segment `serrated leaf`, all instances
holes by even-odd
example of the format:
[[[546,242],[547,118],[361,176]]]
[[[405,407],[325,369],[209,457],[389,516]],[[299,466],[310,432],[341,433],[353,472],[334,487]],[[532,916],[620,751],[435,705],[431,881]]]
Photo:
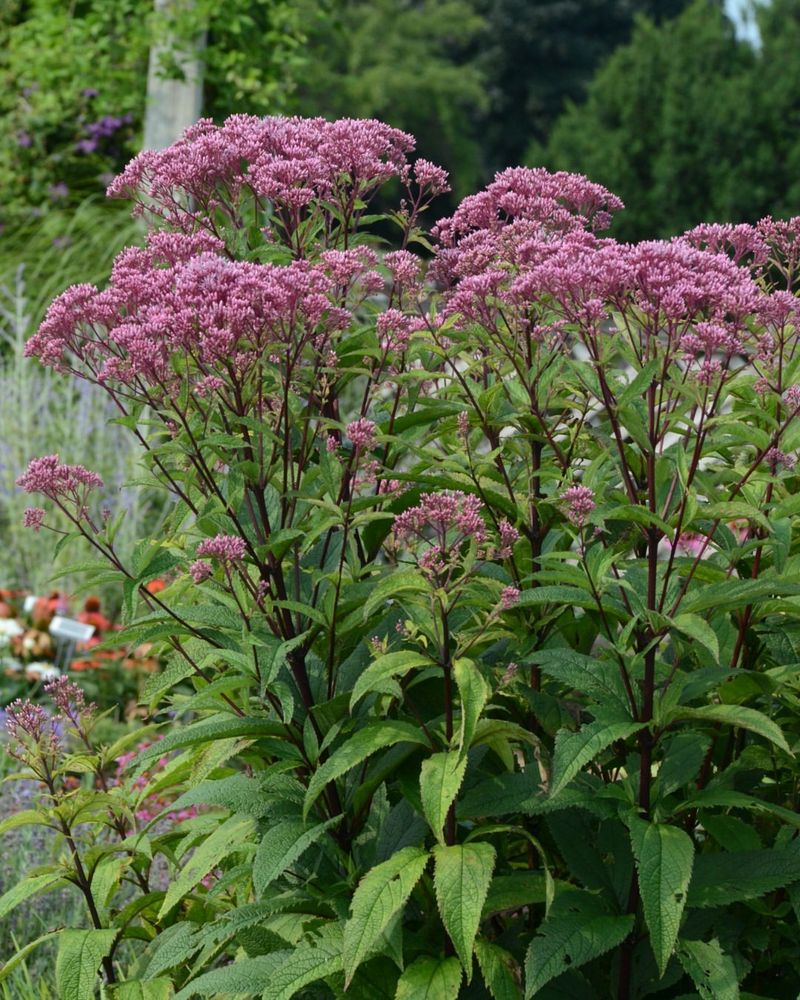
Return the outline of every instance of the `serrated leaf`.
[[[373,690],[384,693],[387,689],[387,684],[393,684],[395,679],[403,676],[413,670],[433,666],[434,662],[428,657],[409,650],[403,650],[398,652],[389,653],[379,657],[368,666],[356,681],[351,695],[350,706],[351,710],[361,697]]]
[[[487,842],[473,842],[450,846],[436,845],[433,852],[435,861],[434,884],[438,906],[446,930],[460,959],[469,983],[472,973],[472,951],[492,877],[496,856],[494,848]]]
[[[651,944],[659,971],[659,976],[663,976],[677,940],[681,917],[686,903],[694,856],[694,845],[687,833],[680,828],[663,824],[649,823],[637,818],[630,822],[631,843],[636,861],[640,894]]]
[[[163,978],[148,980],[135,980],[119,983],[106,988],[109,1000],[168,1000],[173,994],[173,988],[170,980]]]
[[[405,847],[386,861],[370,870],[361,880],[354,894],[351,906],[351,915],[344,927],[343,959],[347,986],[350,982],[356,970],[395,915],[402,909],[427,865],[429,853],[421,847]]]
[[[304,817],[308,814],[311,807],[328,783],[334,780],[362,762],[374,753],[401,742],[425,744],[424,734],[410,724],[392,720],[387,720],[366,726],[351,737],[326,760],[312,777],[309,783],[304,802]]]
[[[423,762],[420,775],[420,790],[423,812],[436,838],[443,843],[443,830],[449,809],[455,800],[465,775],[467,763],[467,758],[454,751],[434,754]]]
[[[37,948],[46,941],[61,934],[63,931],[51,931],[44,934],[16,950],[14,955],[0,967],[0,983],[2,983],[16,968],[24,963],[28,956]]]
[[[462,753],[469,749],[479,720],[491,693],[475,662],[460,657],[453,663],[453,673],[459,693],[461,714],[458,749]]]
[[[787,753],[792,753],[779,726],[766,715],[754,709],[736,705],[708,705],[697,708],[681,706],[669,714],[668,721],[679,719],[716,722],[747,729],[765,738]]]
[[[737,1000],[740,994],[735,966],[731,957],[724,954],[717,939],[713,939],[708,943],[700,941],[681,941],[678,948],[678,957],[683,968],[692,979],[702,1000]]]
[[[695,860],[693,875],[688,895],[688,906],[693,907],[725,906],[733,902],[756,898],[800,880],[800,845],[793,847],[753,851],[698,854]]]
[[[429,588],[427,582],[420,572],[416,570],[406,570],[408,571],[394,572],[389,574],[376,583],[369,597],[365,602],[362,614],[365,621],[369,618],[371,614],[385,602],[394,601],[399,593],[425,593]]]
[[[585,893],[567,892],[557,899],[529,946],[525,962],[525,998],[528,1000],[554,979],[567,971],[576,969],[621,944],[633,928],[634,916],[611,915],[601,909],[600,901]]]
[[[481,938],[475,940],[474,948],[484,982],[493,1000],[521,1000],[522,996],[515,977],[516,963],[511,955],[500,947]]]
[[[543,872],[518,871],[512,875],[496,876],[492,881],[483,908],[482,919],[486,919],[494,914],[517,909],[535,903],[544,903],[546,899],[546,878]]]
[[[457,1000],[462,978],[462,970],[458,959],[451,957],[443,959],[424,957],[416,960],[402,974],[398,982],[395,1000]]]
[[[310,827],[301,820],[286,820],[270,826],[259,843],[253,863],[253,883],[257,895],[261,896],[271,883],[298,859],[332,827],[340,821],[340,817],[336,817],[323,823]]]
[[[228,855],[244,846],[252,836],[256,824],[252,817],[234,814],[217,827],[211,835],[200,843],[169,885],[159,913],[159,920],[166,914]]]
[[[263,1000],[289,1000],[304,986],[342,970],[342,939],[341,924],[325,924],[316,934],[312,941],[302,941],[281,963],[272,974],[262,993]]]
[[[631,722],[616,722],[610,723],[600,720],[596,720],[583,726],[578,731],[560,730],[556,735],[553,757],[552,773],[549,791],[551,798],[564,789],[585,765],[593,760],[604,750],[618,740],[625,739],[644,728],[644,724]]]
[[[711,653],[715,663],[719,663],[719,643],[716,634],[709,624],[698,615],[686,613],[677,616],[671,620],[673,625],[677,630],[702,646]]]
[[[252,995],[261,993],[268,986],[275,971],[293,953],[289,950],[281,950],[259,957],[242,959],[229,965],[206,972],[190,982],[176,994],[174,1000],[188,1000],[193,997],[227,996],[232,997],[241,994]]]
[[[117,936],[118,930],[65,930],[61,932],[55,970],[55,977],[59,1000],[84,1000],[95,995],[98,970],[102,961],[108,954]]]
[[[21,880],[0,897],[0,920],[19,904],[59,882],[62,878],[61,874],[50,873],[34,876],[30,876]]]

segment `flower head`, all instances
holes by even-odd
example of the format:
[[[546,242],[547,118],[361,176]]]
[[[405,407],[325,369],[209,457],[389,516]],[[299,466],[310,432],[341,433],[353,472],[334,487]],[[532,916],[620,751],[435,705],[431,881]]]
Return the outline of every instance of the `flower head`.
[[[596,507],[594,491],[588,487],[580,485],[573,485],[561,494],[560,500],[567,518],[576,527],[583,527],[591,513]]]
[[[222,562],[233,562],[243,559],[246,553],[246,543],[240,536],[224,535],[220,534],[212,538],[207,539],[200,543],[197,550],[197,554],[200,558],[204,556],[218,559]]]
[[[32,528],[38,532],[43,525],[45,514],[44,509],[37,507],[27,507],[23,514],[23,526]]]
[[[376,423],[364,417],[352,422],[347,425],[347,434],[356,449],[361,450],[374,448],[376,437]]]

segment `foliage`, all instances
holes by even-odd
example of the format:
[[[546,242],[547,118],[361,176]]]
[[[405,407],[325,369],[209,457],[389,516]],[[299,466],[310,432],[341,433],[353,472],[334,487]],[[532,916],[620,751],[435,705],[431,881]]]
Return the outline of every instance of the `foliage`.
[[[677,19],[659,26],[641,19],[629,44],[617,50],[591,83],[585,103],[570,106],[556,123],[544,147],[530,150],[529,160],[586,173],[613,187],[631,208],[615,230],[622,239],[672,235],[703,220],[755,221],[768,214],[783,218],[794,214],[800,204],[795,165],[799,155],[795,128],[798,66],[794,56],[800,36],[800,4],[795,0],[778,0],[757,7],[761,44],[757,49],[735,38],[733,26],[716,6],[697,0]],[[771,72],[775,64],[784,67],[779,75]]]
[[[203,52],[208,114],[225,115],[235,109],[274,113],[281,108],[305,62],[302,45],[304,25],[321,19],[324,9],[304,11],[289,0],[238,0],[223,5],[205,0],[189,4],[178,2],[155,14],[153,0],[83,0],[70,4],[55,0],[4,3],[0,16],[0,187],[3,191],[2,223],[19,225],[59,207],[78,205],[87,196],[100,194],[138,146],[145,105],[149,50],[154,39],[170,39],[158,71],[167,76],[180,75],[179,55],[203,33],[207,39]]]
[[[677,15],[686,5],[686,0],[595,0],[580,4],[579,16],[572,0],[548,0],[532,3],[522,0],[484,0],[476,7],[486,18],[486,27],[480,38],[478,63],[483,73],[489,98],[488,112],[481,121],[480,133],[489,167],[494,170],[519,162],[532,142],[544,143],[567,101],[581,101],[594,74],[607,58],[629,39],[635,14],[645,15],[659,22]]]
[[[700,227],[675,241],[622,244],[596,236],[622,204],[608,190],[579,176],[513,168],[425,235],[420,213],[445,185],[443,173],[424,159],[408,165],[414,140],[377,122],[233,119],[220,128],[203,124],[166,152],[141,154],[114,184],[152,225],[146,245],[121,254],[107,289],[78,286],[59,296],[27,350],[51,366],[102,386],[136,429],[147,407],[143,476],[178,499],[163,529],[124,557],[115,544],[116,521],[97,511],[98,475],[50,456],[33,460],[19,485],[46,498],[26,519],[45,529],[57,509],[99,556],[95,572],[122,582],[129,641],[160,643],[170,663],[145,691],[164,735],[130,762],[128,787],[108,780],[132,743],[104,747],[80,690],[63,680],[50,688],[58,719],[36,704],[10,706],[10,749],[43,788],[41,804],[2,825],[45,824],[58,832],[64,851],[0,898],[0,914],[67,883],[83,898],[90,925],[60,936],[57,988],[64,997],[104,980],[111,995],[399,998],[644,996],[795,997],[800,987],[797,812],[798,420],[800,401],[797,298],[800,222]],[[370,215],[370,203],[389,180],[406,188],[405,203],[387,220]],[[403,249],[380,256],[376,227],[395,224]],[[136,815],[153,796],[165,802],[160,817]],[[424,281],[420,254],[434,252]]]

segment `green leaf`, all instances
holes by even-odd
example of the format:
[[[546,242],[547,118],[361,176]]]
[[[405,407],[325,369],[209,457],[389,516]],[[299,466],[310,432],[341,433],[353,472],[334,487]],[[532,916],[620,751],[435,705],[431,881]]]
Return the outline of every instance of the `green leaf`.
[[[429,587],[425,579],[419,571],[415,570],[392,572],[378,581],[364,605],[363,612],[363,617],[365,621],[371,616],[374,611],[387,601],[395,599],[399,593],[423,593],[428,591]]]
[[[354,894],[351,909],[351,915],[344,928],[343,958],[347,987],[351,981],[356,970],[392,919],[403,907],[427,865],[429,853],[421,847],[405,847],[386,861],[370,870],[361,880]]]
[[[679,615],[671,620],[673,626],[679,631],[709,651],[714,659],[715,663],[719,663],[719,644],[716,634],[709,624],[700,616],[688,613]]]
[[[108,954],[117,936],[118,931],[113,929],[106,930],[65,930],[61,932],[56,962],[55,974],[56,984],[59,1000],[85,1000],[95,995],[98,970],[102,961]]]
[[[706,907],[725,906],[733,902],[756,898],[800,880],[800,843],[795,846],[768,850],[700,854],[695,858],[694,869],[688,896],[688,906],[693,907]]]
[[[425,739],[418,729],[408,723],[390,720],[367,725],[357,732],[326,761],[318,769],[310,780],[304,801],[304,817],[327,784],[357,765],[376,752],[402,742],[425,744]]]
[[[670,713],[667,722],[686,719],[721,723],[749,730],[765,738],[787,753],[791,754],[791,750],[779,726],[764,714],[754,709],[736,705],[707,705],[697,708],[679,706]]]
[[[478,721],[490,695],[490,689],[474,662],[460,657],[453,665],[453,672],[459,692],[461,712],[458,749],[462,753],[470,748]]]
[[[340,817],[336,817],[323,823],[310,827],[301,820],[286,820],[270,826],[259,843],[253,863],[253,883],[256,894],[260,897],[272,882],[305,853],[308,848],[323,836],[325,832],[340,821]]]
[[[588,893],[567,891],[558,897],[528,948],[525,963],[525,996],[527,1000],[538,992],[548,983],[567,971],[576,969],[621,944],[633,928],[634,916],[609,915],[603,908],[601,901]]]
[[[681,940],[678,949],[678,958],[684,969],[691,978],[703,1000],[737,1000],[740,994],[735,966],[731,957],[724,954],[717,939],[713,939],[709,942]]]
[[[22,965],[31,953],[44,942],[63,933],[63,931],[58,930],[48,932],[44,934],[15,951],[14,955],[0,967],[0,984],[19,966]]]
[[[425,957],[418,959],[404,971],[398,982],[395,1000],[457,1000],[462,978],[462,970],[457,958],[452,957],[441,959]]]
[[[226,820],[206,839],[199,844],[190,858],[180,870],[174,880],[169,883],[159,914],[159,920],[167,913],[229,854],[243,847],[252,836],[256,824],[252,817],[235,814]]]
[[[443,830],[448,812],[456,797],[465,775],[467,763],[467,758],[454,751],[434,754],[423,762],[420,775],[420,790],[423,812],[435,836],[443,844]]]
[[[546,899],[546,878],[543,872],[516,871],[513,875],[497,876],[493,879],[483,907],[482,919],[486,919],[495,914],[511,910],[516,910],[534,903],[544,903]]]
[[[133,980],[105,987],[109,1000],[169,1000],[173,992],[172,984],[169,979],[161,978],[149,980]]]
[[[36,809],[22,810],[13,813],[0,822],[0,835],[1,835],[12,829],[25,825],[38,825],[43,826],[47,824],[48,820],[46,814]]]
[[[203,997],[216,996],[233,997],[241,994],[252,995],[262,993],[269,985],[276,970],[292,953],[288,950],[280,950],[261,957],[242,959],[229,965],[206,972],[190,982],[176,994],[174,1000],[185,1000],[197,996]]]
[[[290,952],[289,956],[275,969],[262,994],[263,1000],[290,1000],[300,989],[309,984],[342,970],[342,939],[341,924],[325,924],[317,931],[313,940],[305,940]]]
[[[549,794],[552,798],[564,789],[583,767],[614,742],[625,739],[644,728],[644,723],[618,722],[608,723],[602,720],[594,720],[577,731],[561,730],[556,734]]]
[[[475,942],[474,949],[485,984],[493,1000],[521,1000],[521,994],[515,976],[516,963],[511,955],[502,948],[479,937]]]
[[[285,727],[280,723],[263,718],[233,717],[229,715],[222,715],[208,719],[175,730],[140,753],[132,764],[136,771],[141,771],[149,767],[156,761],[173,750],[236,737],[246,737],[259,738],[276,737],[281,738],[285,736]]]
[[[465,970],[468,983],[472,974],[472,951],[492,877],[496,856],[494,848],[486,842],[474,842],[466,844],[449,846],[436,845],[433,852],[435,861],[434,884],[439,909],[444,925]]]
[[[765,577],[752,580],[735,581],[730,580],[720,584],[714,584],[700,587],[688,595],[681,604],[682,611],[688,613],[697,613],[711,609],[717,612],[725,612],[767,600],[784,596],[800,596],[800,584]]]
[[[400,677],[415,669],[434,666],[434,661],[428,657],[409,650],[403,650],[380,656],[367,667],[357,680],[353,688],[350,703],[351,710],[361,697],[374,690],[384,693],[398,694],[400,690],[393,679]]]
[[[24,878],[0,897],[0,919],[6,916],[12,909],[32,896],[52,886],[63,878],[60,874],[48,873]]]
[[[635,818],[630,823],[631,842],[637,866],[639,887],[646,922],[650,935],[650,941],[661,977],[674,950],[691,876],[694,854],[694,845],[687,833],[678,827],[651,823]]]

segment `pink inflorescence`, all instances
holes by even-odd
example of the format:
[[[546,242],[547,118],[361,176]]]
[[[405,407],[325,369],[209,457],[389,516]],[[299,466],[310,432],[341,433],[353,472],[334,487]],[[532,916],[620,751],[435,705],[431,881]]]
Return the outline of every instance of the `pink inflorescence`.
[[[44,509],[37,507],[27,507],[23,514],[23,526],[33,528],[35,532],[40,530],[44,522],[45,513]]]
[[[62,464],[55,454],[32,460],[25,473],[16,480],[17,485],[28,493],[40,493],[53,500],[66,500],[74,502],[82,507],[89,493],[94,489],[103,487],[103,482],[100,476],[82,466]],[[30,514],[33,527],[38,515]]]
[[[374,447],[376,439],[376,432],[377,428],[374,422],[365,418],[361,418],[348,424],[346,429],[347,435],[356,449],[363,450],[367,450]]]
[[[588,487],[580,485],[573,485],[561,494],[560,500],[564,508],[566,516],[571,523],[577,527],[583,527],[588,517],[596,507],[594,491]]]
[[[473,538],[480,543],[486,539],[486,527],[481,514],[483,505],[476,496],[458,491],[443,491],[445,492],[422,494],[420,504],[405,511],[396,517],[394,524],[394,533],[397,538],[404,539],[415,535],[423,538],[426,531],[430,531],[443,542],[449,531],[456,531],[465,538]]]
[[[501,594],[500,605],[503,610],[508,610],[519,604],[520,594],[520,590],[512,586],[509,586],[504,588]]]
[[[53,767],[62,750],[62,746],[57,719],[51,716],[42,706],[36,705],[27,700],[17,699],[6,707],[5,725],[11,741],[8,752],[16,759],[25,761],[36,767],[35,761],[30,755],[32,751],[46,759],[47,767]]]
[[[246,543],[240,536],[224,535],[220,534],[212,538],[207,539],[200,543],[197,550],[197,556],[215,558],[223,562],[231,562],[243,559],[246,553]]]
[[[414,148],[414,137],[375,120],[344,119],[332,122],[319,118],[310,119],[233,115],[220,126],[205,118],[186,130],[180,139],[166,150],[141,152],[110,185],[107,193],[113,197],[136,197],[139,211],[148,210],[188,229],[198,225],[193,213],[182,207],[178,192],[187,193],[198,206],[212,209],[222,198],[234,203],[245,186],[260,198],[272,201],[277,213],[288,215],[302,210],[315,199],[337,200],[342,191],[355,189],[363,197],[392,177],[408,178],[407,156]],[[436,184],[437,178],[424,176],[425,183]]]
[[[190,575],[195,583],[199,584],[203,582],[211,576],[213,571],[211,564],[205,560],[197,559],[190,564],[189,569]]]

